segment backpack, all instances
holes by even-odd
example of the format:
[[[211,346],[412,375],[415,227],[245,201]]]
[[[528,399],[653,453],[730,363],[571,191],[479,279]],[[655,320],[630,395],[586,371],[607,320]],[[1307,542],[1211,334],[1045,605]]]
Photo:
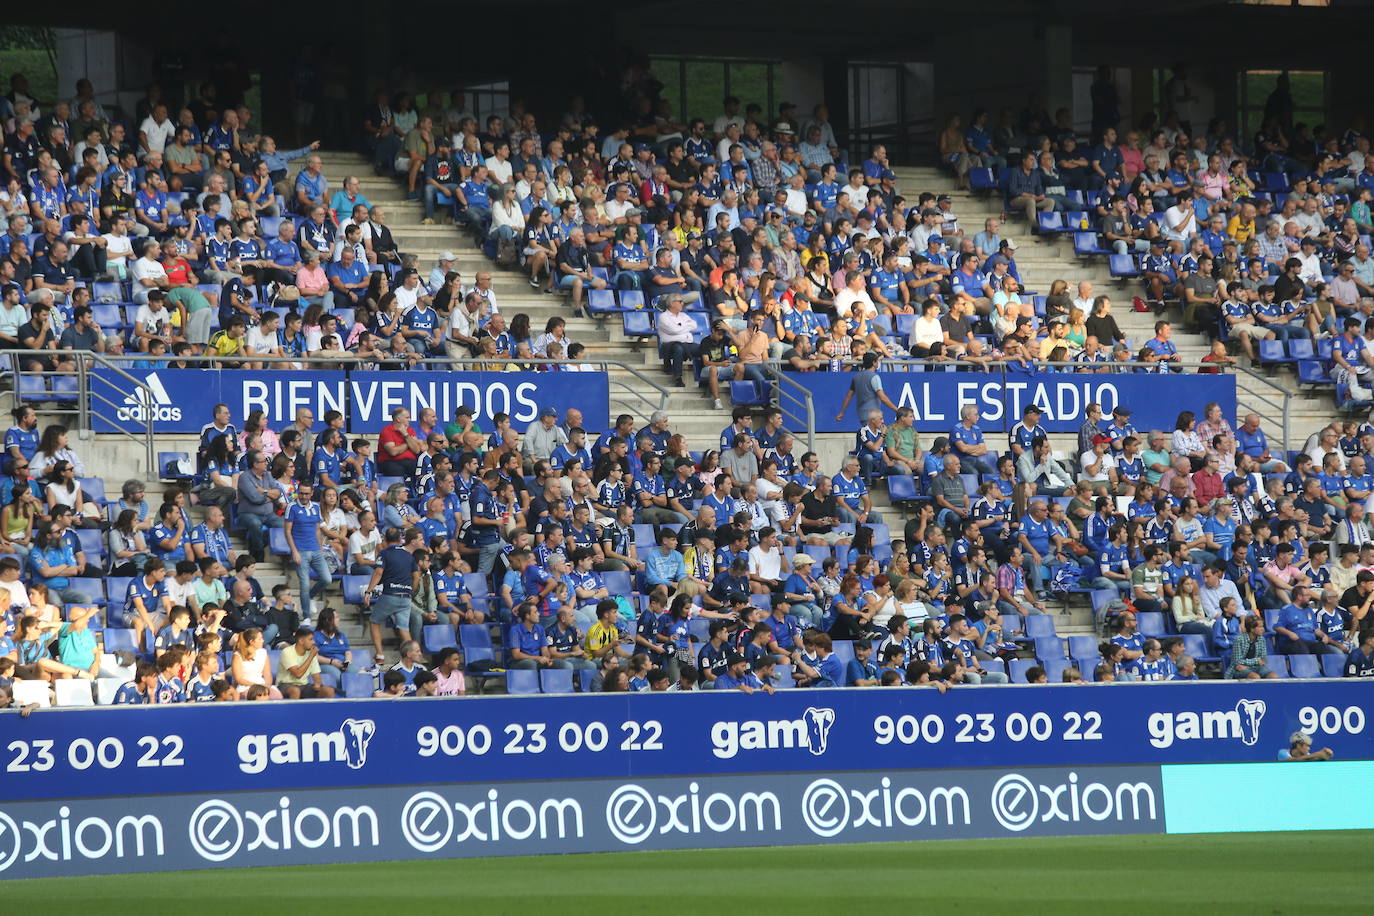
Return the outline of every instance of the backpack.
[[[495,260],[498,266],[505,267],[515,267],[518,261],[518,251],[516,242],[512,239],[503,239],[498,242],[497,252]]]

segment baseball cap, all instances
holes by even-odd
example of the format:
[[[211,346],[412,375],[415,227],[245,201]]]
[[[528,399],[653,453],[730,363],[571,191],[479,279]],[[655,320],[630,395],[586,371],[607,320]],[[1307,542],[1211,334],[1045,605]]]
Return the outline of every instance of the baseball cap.
[[[437,260],[440,261],[456,261],[457,257],[455,253],[446,250],[439,253]]]
[[[895,173],[891,169],[883,168],[880,173],[880,179],[891,179],[895,180]]]
[[[547,405],[546,407],[542,408],[539,415],[541,419],[545,417],[557,417],[557,413],[555,409]]]
[[[455,411],[455,416],[465,416],[470,417],[474,415],[473,408],[465,404],[457,407]]]
[[[937,197],[937,203],[948,202],[952,202],[952,196],[947,194],[942,194]]]
[[[1309,237],[1305,237],[1301,240],[1300,245],[1303,246],[1311,245],[1315,247],[1319,243],[1317,243],[1316,239]]]
[[[1097,433],[1092,438],[1092,444],[1108,444],[1112,441],[1110,436],[1104,433]]]
[[[1112,412],[1114,416],[1129,417],[1133,414],[1133,410],[1127,407],[1118,405],[1117,407],[1113,408]]]
[[[745,662],[746,660],[744,656],[737,653],[730,653],[727,657],[727,666],[733,666]]]
[[[692,230],[687,233],[687,240],[700,239],[703,237],[700,231],[696,230]]]
[[[804,565],[809,565],[814,563],[814,558],[805,553],[798,553],[792,560],[792,564],[794,567]]]
[[[1002,239],[1000,247],[1004,247],[1014,251],[1018,249],[1018,244],[1013,239],[1008,238]]]
[[[938,235],[932,235],[928,237],[928,244],[933,243],[943,245],[944,241],[942,237]]]
[[[786,134],[790,135],[796,133],[790,123],[783,121],[775,125],[774,132],[778,134]]]

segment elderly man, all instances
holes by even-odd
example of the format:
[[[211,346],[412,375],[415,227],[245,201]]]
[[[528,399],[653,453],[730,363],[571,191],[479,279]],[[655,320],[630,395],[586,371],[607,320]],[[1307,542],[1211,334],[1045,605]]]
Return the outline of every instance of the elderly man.
[[[995,469],[986,457],[988,450],[982,431],[978,426],[979,412],[976,406],[969,404],[960,409],[960,421],[950,433],[949,441],[962,473],[994,474]]]
[[[567,436],[557,424],[557,412],[551,407],[546,407],[541,410],[538,419],[529,425],[524,435],[523,453],[528,461],[548,460],[556,448],[567,443]]]
[[[297,175],[293,186],[292,209],[302,214],[308,214],[316,206],[325,206],[328,202],[325,196],[328,190],[328,182],[322,172],[322,161],[320,155],[312,154],[307,157],[305,166]]]
[[[912,408],[904,406],[897,409],[895,422],[886,429],[882,439],[882,447],[884,459],[890,467],[889,472],[903,473],[915,476],[923,473],[924,463],[924,453],[921,448],[918,434],[914,427],[914,412]]]
[[[930,496],[937,513],[936,521],[943,527],[950,527],[959,523],[968,516],[970,507],[969,496],[960,477],[960,465],[959,458],[952,454],[947,454],[944,459],[943,471],[932,478],[929,487]]]
[[[1248,413],[1235,433],[1236,443],[1238,450],[1256,460],[1262,473],[1287,473],[1289,469],[1284,462],[1273,457],[1270,452],[1266,436],[1261,427],[1260,417],[1254,413]]]

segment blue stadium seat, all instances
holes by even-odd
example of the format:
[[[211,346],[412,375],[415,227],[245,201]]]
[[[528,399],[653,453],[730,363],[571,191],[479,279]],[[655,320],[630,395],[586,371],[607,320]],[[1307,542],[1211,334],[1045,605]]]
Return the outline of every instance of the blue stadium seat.
[[[635,545],[640,551],[658,546],[654,524],[633,524],[633,530],[635,541]]]
[[[1105,248],[1099,243],[1099,237],[1096,232],[1088,231],[1075,231],[1074,236],[1074,253],[1081,257],[1090,257],[1100,255],[1111,255],[1111,249]]]
[[[889,500],[894,503],[910,502],[919,499],[913,476],[905,474],[895,474],[886,477]]]
[[[1041,637],[1051,637],[1056,636],[1054,619],[1049,615],[1038,614],[1027,616],[1024,621],[1027,638],[1035,639]]]
[[[271,553],[276,556],[290,556],[290,549],[285,537],[285,533],[283,528],[274,528],[269,530],[269,548]]]
[[[1109,255],[1108,261],[1110,275],[1116,279],[1123,280],[1136,278],[1140,276],[1140,272],[1130,254],[1118,254],[1114,253]]]
[[[1045,669],[1048,683],[1053,684],[1063,683],[1063,673],[1073,664],[1069,659],[1059,658],[1052,658],[1050,659],[1041,659],[1041,664]]]
[[[1288,341],[1288,355],[1294,359],[1312,359],[1314,354],[1313,343],[1310,339],[1302,338],[1293,338]]]
[[[657,333],[654,326],[653,313],[645,310],[624,312],[622,316],[623,332],[626,337],[642,339],[656,337]]]
[[[1062,231],[1064,225],[1062,212],[1057,211],[1050,211],[1046,212],[1038,212],[1037,217],[1038,228],[1043,233],[1054,233]]]
[[[343,695],[348,698],[367,698],[372,696],[376,689],[376,679],[374,675],[357,672],[345,672],[341,679],[341,686]]]
[[[576,671],[577,675],[578,690],[583,693],[590,692],[592,682],[596,672],[592,670],[585,669]]]
[[[985,670],[991,673],[999,673],[1008,674],[1005,662],[999,658],[994,659],[981,660],[979,663]]]
[[[1166,634],[1163,614],[1158,612],[1138,612],[1136,616],[1140,633],[1147,638],[1163,638]]]
[[[530,669],[512,669],[505,672],[506,693],[513,695],[527,695],[540,693],[540,672]]]
[[[547,669],[539,671],[540,688],[544,694],[569,694],[573,692],[573,671],[569,669]]]
[[[1084,659],[1097,657],[1099,653],[1097,637],[1085,635],[1072,635],[1068,637],[1068,655],[1075,659]]]
[[[970,189],[976,191],[983,191],[997,189],[999,185],[992,168],[971,168],[968,173]]]
[[[1297,357],[1286,356],[1284,342],[1279,340],[1260,340],[1258,343],[1257,354],[1259,362],[1268,363],[1295,362]]]
[[[709,638],[709,626],[711,621],[707,618],[695,617],[688,620],[689,637],[695,642],[700,643],[705,643]]]
[[[1212,654],[1208,644],[1207,638],[1200,634],[1182,634],[1185,653],[1192,656],[1196,661],[1214,661],[1218,660],[1216,656]]]
[[[1317,656],[1309,655],[1292,655],[1287,658],[1289,670],[1293,678],[1316,678],[1321,676],[1320,667]]]
[[[645,308],[645,298],[643,292],[639,290],[622,290],[618,292],[619,307],[623,310],[636,310]]]
[[[425,652],[432,655],[446,648],[457,648],[458,644],[453,627],[449,624],[425,625],[423,631],[422,643]]]
[[[464,583],[471,594],[472,603],[475,609],[486,609],[489,613],[499,600],[499,597],[490,593],[486,577],[480,573],[469,573],[464,576]]]
[[[1028,683],[1026,672],[1031,668],[1037,666],[1037,661],[1034,659],[1012,659],[1008,666],[1008,673],[1010,682],[1020,684]],[[984,662],[984,666],[987,667],[987,662]]]
[[[733,404],[743,406],[750,406],[765,405],[769,403],[768,389],[753,381],[731,381],[729,384],[730,398]]]
[[[847,668],[849,662],[855,658],[852,642],[847,640],[834,640],[833,645],[834,654],[840,659],[842,667]],[[846,684],[841,686],[848,686],[846,673]]]
[[[120,651],[138,652],[138,647],[135,641],[135,633],[134,629],[112,628],[107,627],[104,631],[103,638],[103,651],[107,653],[114,653]]]
[[[1053,658],[1065,658],[1065,645],[1063,640],[1057,636],[1051,637],[1042,637],[1034,638],[1034,644],[1036,657],[1042,660]]]
[[[773,682],[774,689],[791,689],[795,688],[796,684],[793,677],[793,667],[790,665],[774,665],[775,678]]]
[[[356,575],[341,576],[341,587],[343,600],[347,605],[361,605],[364,592],[370,581],[370,576]]]
[[[1320,657],[1320,665],[1323,676],[1330,678],[1344,677],[1345,658],[1338,655],[1327,655],[1325,654]]]
[[[484,624],[463,624],[458,627],[458,634],[461,646],[466,655],[475,649],[492,649],[492,643],[490,629]],[[466,660],[470,662],[474,660],[469,656]]]

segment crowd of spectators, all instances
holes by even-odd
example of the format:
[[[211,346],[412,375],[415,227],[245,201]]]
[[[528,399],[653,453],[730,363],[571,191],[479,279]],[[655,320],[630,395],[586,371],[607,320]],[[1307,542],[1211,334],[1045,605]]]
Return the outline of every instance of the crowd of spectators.
[[[1032,407],[999,455],[982,434],[976,407],[924,449],[908,409],[898,409],[874,382],[882,357],[1066,363],[1065,371],[1173,371],[1180,360],[1166,319],[1138,354],[1125,347],[1107,297],[1057,281],[1039,313],[1021,297],[1012,241],[996,219],[967,239],[947,197],[902,198],[881,145],[850,169],[820,106],[804,125],[786,108],[767,125],[729,98],[715,124],[656,115],[607,130],[575,110],[546,132],[520,106],[479,126],[457,98],[425,107],[381,96],[362,122],[369,154],[436,218],[442,205],[500,260],[523,260],[532,286],[581,298],[604,288],[648,293],[676,378],[694,360],[720,407],[719,380],[761,380],[768,357],[803,371],[846,367],[863,429],[831,477],[783,426],[779,410],[736,407],[718,442],[688,443],[665,414],[617,417],[612,430],[585,429],[580,412],[545,410],[523,431],[500,414],[483,430],[466,407],[449,420],[399,409],[375,438],[346,436],[343,416],[301,414],[283,431],[219,405],[202,434],[192,488],[169,490],[154,508],[134,480],[108,508],[109,548],[93,568],[77,533],[86,505],[61,435],[40,449],[31,412],[20,411],[8,436],[0,565],[15,640],[0,647],[18,679],[124,678],[120,702],[336,695],[348,674],[374,673],[381,695],[457,694],[480,668],[449,646],[422,661],[430,630],[500,627],[504,666],[588,672],[587,689],[772,689],[781,678],[802,686],[1005,683],[1009,663],[1038,659],[1026,679],[1154,681],[1195,678],[1199,660],[1182,651],[1193,636],[1224,677],[1270,677],[1269,640],[1282,655],[1341,653],[1351,676],[1374,676],[1374,541],[1363,513],[1373,490],[1374,428],[1327,429],[1294,460],[1270,452],[1256,416],[1232,429],[1218,409],[1181,415],[1175,431],[1135,431],[1128,406],[1090,412],[1073,457],[1056,457]],[[447,251],[423,278],[349,180],[333,193],[309,148],[283,153],[250,131],[251,111],[186,108],[173,124],[161,99],[150,97],[136,132],[113,120],[86,132],[107,157],[79,182],[51,124],[34,140],[42,111],[17,105],[6,127],[5,307],[43,329],[47,301],[74,306],[61,333],[95,334],[76,272],[123,282],[148,313],[130,339],[148,354],[209,351],[251,367],[256,357],[316,354],[406,365],[439,353],[513,359],[576,354],[558,317],[537,337],[518,314],[508,329],[485,270],[467,288]],[[1115,593],[1100,613],[1107,641],[1088,654],[1055,656],[1029,636],[1051,597],[1071,587]],[[323,599],[336,580],[356,578],[373,645],[355,654]],[[911,476],[921,491],[899,537],[874,509],[868,487],[888,476]],[[123,270],[97,241],[77,266],[62,235],[86,213],[131,248]],[[103,608],[71,582],[86,573],[130,580]],[[253,574],[271,548],[296,579],[264,595]],[[93,624],[132,635],[132,658],[97,652]],[[668,320],[692,306],[713,316],[702,340]],[[149,267],[171,251],[189,264],[181,287]],[[1330,328],[1318,311],[1290,317],[1293,333]],[[301,285],[312,251],[327,266],[324,285]],[[224,510],[232,507],[249,551],[231,548]],[[25,236],[41,220],[46,249],[30,253]],[[383,638],[398,636],[401,659],[388,667]],[[33,547],[23,544],[20,517],[40,527]],[[260,305],[308,302],[280,318]],[[254,236],[276,219],[276,248]],[[1140,616],[1162,623],[1157,637],[1139,632]],[[31,479],[40,454],[48,485]]]

